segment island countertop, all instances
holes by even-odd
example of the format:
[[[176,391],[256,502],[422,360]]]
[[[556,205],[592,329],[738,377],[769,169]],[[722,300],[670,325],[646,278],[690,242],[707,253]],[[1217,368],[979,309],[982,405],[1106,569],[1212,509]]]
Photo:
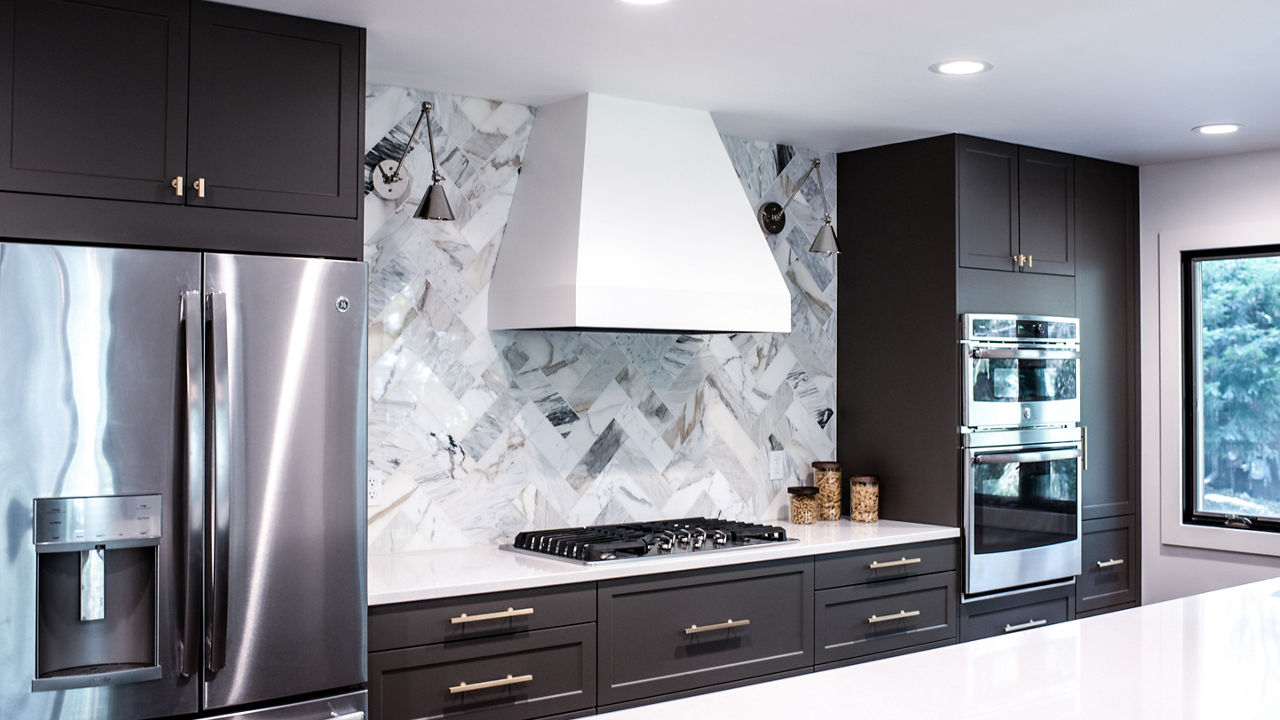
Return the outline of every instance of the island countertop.
[[[723,716],[737,720],[774,720],[787,717],[822,717],[836,713],[883,720],[931,718],[1138,720],[1280,717],[1280,578],[1002,636],[837,669],[605,714],[609,720],[640,720]]]
[[[368,605],[377,605],[584,582],[817,555],[959,537],[959,528],[885,520],[869,523],[859,523],[843,520],[803,525],[778,522],[796,542],[723,551],[608,562],[593,565],[502,550],[495,546],[468,547],[368,556]]]

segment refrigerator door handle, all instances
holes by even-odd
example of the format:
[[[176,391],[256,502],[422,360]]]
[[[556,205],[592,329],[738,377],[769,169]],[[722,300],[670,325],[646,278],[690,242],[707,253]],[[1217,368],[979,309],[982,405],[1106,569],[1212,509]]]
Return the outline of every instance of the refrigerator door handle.
[[[227,626],[229,513],[230,499],[230,453],[231,449],[226,295],[215,291],[208,295],[209,352],[212,368],[211,397],[210,469],[206,491],[207,503],[207,571],[205,591],[206,635],[206,668],[213,673],[225,667]]]
[[[204,369],[203,364],[203,316],[200,291],[183,292],[181,303],[183,336],[186,425],[184,490],[186,502],[183,566],[182,626],[180,632],[180,675],[188,678],[197,673],[201,652],[199,632],[202,600],[200,586],[203,527],[203,504],[205,469]]]

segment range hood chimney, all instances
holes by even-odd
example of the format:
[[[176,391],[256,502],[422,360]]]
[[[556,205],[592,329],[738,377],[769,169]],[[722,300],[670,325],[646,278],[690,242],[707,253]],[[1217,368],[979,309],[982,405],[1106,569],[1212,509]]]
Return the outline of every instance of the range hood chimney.
[[[591,94],[538,108],[490,287],[488,313],[490,329],[566,328],[640,330],[667,332],[790,332],[791,298],[709,113],[700,111]]]

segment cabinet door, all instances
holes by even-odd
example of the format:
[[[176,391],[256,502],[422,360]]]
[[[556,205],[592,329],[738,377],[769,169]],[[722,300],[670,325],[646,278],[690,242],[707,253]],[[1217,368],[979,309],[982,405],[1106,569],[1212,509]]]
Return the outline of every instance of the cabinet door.
[[[1087,458],[1083,478],[1083,519],[1133,514],[1137,512],[1136,428],[1137,424],[1134,271],[1135,264],[1136,168],[1078,157],[1076,165],[1076,200],[1078,263],[1076,279],[1077,311],[1081,321],[1081,393],[1082,423],[1087,431]]]
[[[816,663],[825,663],[858,656],[884,652],[951,639],[957,635],[956,575],[953,571],[817,591],[815,597]]]
[[[356,218],[361,178],[359,117],[362,102],[362,32],[355,28],[225,5],[197,2],[192,4],[189,145],[188,171],[192,179],[203,178],[206,196],[189,193],[189,205]]]
[[[601,705],[624,702],[811,666],[814,659],[812,558],[726,569],[604,582],[598,588],[598,638],[600,658],[597,695]]]
[[[0,113],[0,190],[108,199],[182,203],[169,181],[184,172],[187,92],[188,4],[159,0],[0,0],[0,79],[0,97],[9,108]]]
[[[1018,146],[976,138],[957,136],[957,157],[956,188],[959,255],[959,266],[978,269],[1013,270],[1017,267],[1013,257],[1018,254],[1019,207],[1018,202]]]
[[[1122,606],[1137,600],[1138,564],[1137,534],[1133,517],[1125,516],[1088,521],[1083,524],[1082,553],[1082,574],[1076,583],[1077,610],[1089,611],[1110,606]]]
[[[1022,271],[1046,274],[1074,275],[1076,267],[1075,247],[1074,164],[1072,156],[1044,150],[1023,147],[1018,149],[1018,221],[1019,253],[1028,257]]]

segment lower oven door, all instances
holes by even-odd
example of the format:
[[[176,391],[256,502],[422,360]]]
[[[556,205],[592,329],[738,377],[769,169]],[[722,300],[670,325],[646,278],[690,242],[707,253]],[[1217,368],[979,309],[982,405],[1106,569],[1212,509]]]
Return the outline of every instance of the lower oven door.
[[[1081,447],[1079,441],[1032,446],[1002,447],[970,447],[966,449],[965,514],[966,544],[966,594],[976,594],[1079,575],[1081,570],[1081,532],[1080,499]]]
[[[972,427],[1020,427],[1078,423],[1080,419],[1079,378],[1079,346],[1035,347],[965,343],[964,350],[963,426]]]

